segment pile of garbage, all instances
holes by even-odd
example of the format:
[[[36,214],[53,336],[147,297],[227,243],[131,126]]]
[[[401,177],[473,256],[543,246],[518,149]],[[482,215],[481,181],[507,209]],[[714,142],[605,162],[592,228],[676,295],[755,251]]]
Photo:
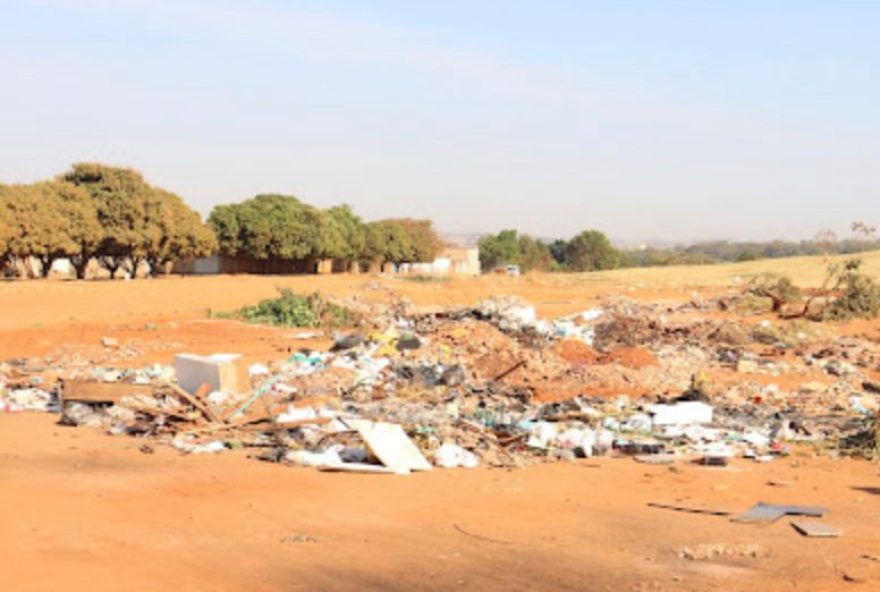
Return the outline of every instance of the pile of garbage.
[[[424,312],[398,310],[370,316],[377,321],[365,330],[337,335],[327,350],[300,350],[283,362],[249,367],[243,388],[236,384],[234,356],[178,356],[174,367],[155,366],[141,370],[88,369],[78,374],[56,369],[61,377],[54,385],[42,384],[19,364],[0,367],[0,411],[61,411],[63,424],[105,428],[112,433],[160,439],[184,453],[212,453],[239,448],[255,449],[259,458],[335,470],[402,473],[440,467],[520,467],[532,463],[608,454],[629,455],[643,462],[661,463],[688,460],[719,466],[736,456],[768,463],[798,442],[826,443],[856,432],[878,411],[880,389],[870,378],[880,367],[877,344],[854,338],[813,341],[780,331],[768,344],[768,327],[705,317],[698,307],[610,301],[597,308],[555,320],[538,319],[535,308],[516,298],[493,298],[471,308]],[[803,376],[797,388],[781,388],[775,378]]]

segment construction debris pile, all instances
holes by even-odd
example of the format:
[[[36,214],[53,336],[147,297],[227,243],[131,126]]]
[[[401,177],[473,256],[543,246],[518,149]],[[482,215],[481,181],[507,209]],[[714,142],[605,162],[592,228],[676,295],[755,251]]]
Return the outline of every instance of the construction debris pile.
[[[681,459],[719,465],[736,456],[769,462],[796,441],[832,444],[863,429],[878,410],[880,357],[877,344],[866,339],[827,337],[813,327],[780,321],[754,323],[704,314],[705,303],[670,306],[615,300],[578,314],[551,321],[537,318],[535,308],[514,298],[495,298],[466,309],[421,312],[398,306],[372,311],[373,326],[361,331],[336,335],[331,348],[299,351],[282,363],[251,365],[244,377],[233,355],[199,356],[177,355],[174,367],[155,366],[138,371],[40,365],[39,360],[11,360],[0,366],[0,411],[60,411],[63,424],[100,427],[114,433],[159,439],[186,453],[211,453],[237,448],[254,449],[260,458],[336,470],[405,473],[432,467],[521,466],[534,462],[609,454],[629,454],[644,462],[671,462]]]

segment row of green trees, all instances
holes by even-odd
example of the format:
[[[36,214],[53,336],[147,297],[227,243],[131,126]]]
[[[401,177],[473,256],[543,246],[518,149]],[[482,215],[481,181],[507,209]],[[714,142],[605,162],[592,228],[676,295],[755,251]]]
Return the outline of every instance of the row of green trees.
[[[583,272],[613,269],[620,266],[622,262],[622,255],[602,232],[595,230],[586,230],[567,240],[557,240],[547,244],[526,234],[520,234],[515,230],[504,230],[496,235],[484,236],[479,242],[480,259],[483,271],[490,271],[501,265],[518,265],[522,271],[539,270],[543,271],[558,270]]]
[[[346,205],[321,210],[288,195],[260,195],[240,203],[216,206],[205,223],[178,195],[151,185],[135,170],[95,164],[77,164],[53,180],[30,184],[0,185],[0,270],[18,262],[18,269],[30,269],[29,262],[37,262],[37,274],[47,276],[56,260],[68,259],[78,278],[84,278],[93,261],[114,277],[122,269],[133,277],[145,262],[152,274],[165,272],[172,261],[216,253],[264,261],[289,261],[310,262],[331,259],[346,269],[355,261],[365,265],[432,261],[444,245],[429,220],[391,219],[366,223]]]
[[[444,245],[429,220],[391,219],[366,223],[346,204],[322,210],[304,203],[292,196],[268,194],[258,196],[237,204],[221,205],[214,208],[208,220],[216,233],[220,254],[262,260],[285,260],[314,262],[331,259],[347,270],[355,261],[363,266],[433,261]]]
[[[140,174],[132,170],[92,164],[77,164],[54,180],[32,184],[0,185],[0,268],[15,262],[38,261],[38,274],[47,276],[56,260],[68,258],[78,278],[85,278],[90,262],[95,261],[114,277],[123,268],[133,276],[142,263],[148,263],[152,274],[161,271],[174,259],[204,255],[213,252],[217,245],[213,232],[202,221],[198,213],[188,207],[179,196],[148,184]]]

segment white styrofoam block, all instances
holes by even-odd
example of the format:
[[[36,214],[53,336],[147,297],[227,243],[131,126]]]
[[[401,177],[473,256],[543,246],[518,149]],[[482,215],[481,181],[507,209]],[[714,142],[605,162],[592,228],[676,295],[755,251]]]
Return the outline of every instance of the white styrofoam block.
[[[713,408],[708,404],[698,401],[687,401],[671,404],[657,404],[648,406],[648,411],[652,416],[652,421],[655,426],[673,425],[693,425],[710,424],[713,419]]]

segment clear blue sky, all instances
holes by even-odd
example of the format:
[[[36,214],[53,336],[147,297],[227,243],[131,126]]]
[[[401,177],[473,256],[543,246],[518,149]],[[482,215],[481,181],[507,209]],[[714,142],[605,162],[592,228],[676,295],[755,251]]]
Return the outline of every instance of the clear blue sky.
[[[0,182],[29,181],[56,175],[74,161],[92,160],[138,167],[152,182],[177,192],[205,214],[216,203],[242,200],[259,192],[287,192],[319,206],[350,202],[366,219],[391,216],[430,216],[445,231],[479,232],[514,227],[542,236],[567,236],[593,226],[619,238],[807,238],[823,227],[845,234],[852,220],[880,221],[880,1],[743,0],[717,1],[481,1],[83,0],[0,0]]]

